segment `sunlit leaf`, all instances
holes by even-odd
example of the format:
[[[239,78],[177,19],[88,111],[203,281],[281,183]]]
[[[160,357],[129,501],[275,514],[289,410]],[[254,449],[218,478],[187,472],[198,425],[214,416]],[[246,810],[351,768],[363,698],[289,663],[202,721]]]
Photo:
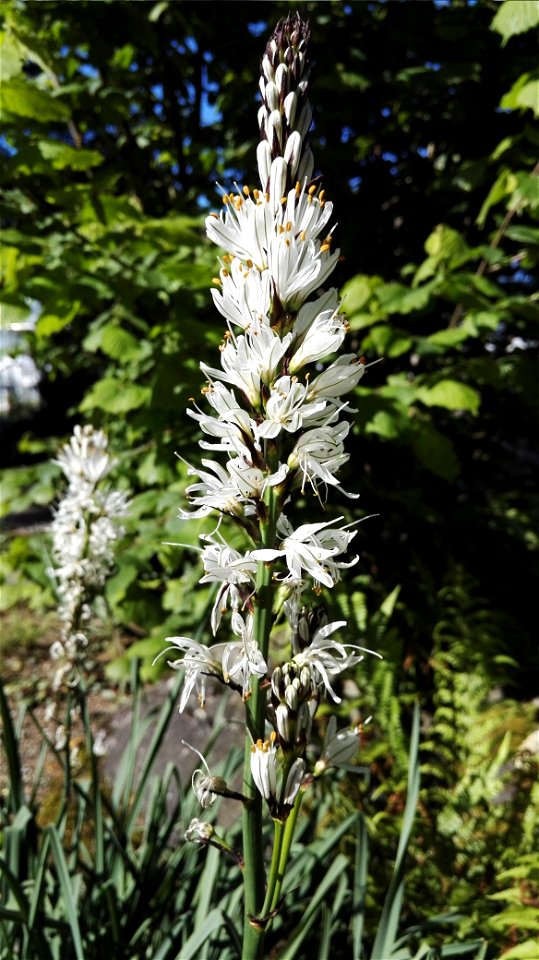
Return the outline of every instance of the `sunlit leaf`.
[[[430,387],[422,387],[418,389],[418,397],[426,406],[440,406],[450,410],[467,410],[477,415],[480,403],[480,395],[477,390],[463,383],[453,380],[442,380]]]
[[[97,382],[86,395],[81,405],[81,411],[88,411],[97,408],[113,414],[125,413],[141,407],[148,401],[150,394],[149,388],[141,385],[122,382],[114,378],[105,378]]]
[[[500,5],[492,22],[491,28],[501,34],[505,43],[513,36],[527,31],[539,26],[539,5],[533,0],[505,0]]]
[[[3,108],[7,113],[45,123],[52,121],[62,122],[69,119],[69,111],[65,104],[28,82],[17,79],[12,79],[2,85],[2,94]]]
[[[53,168],[59,170],[70,169],[83,171],[100,165],[103,161],[103,157],[99,152],[89,149],[77,149],[67,144],[51,140],[40,140],[37,145],[40,153],[43,158],[50,161]]]

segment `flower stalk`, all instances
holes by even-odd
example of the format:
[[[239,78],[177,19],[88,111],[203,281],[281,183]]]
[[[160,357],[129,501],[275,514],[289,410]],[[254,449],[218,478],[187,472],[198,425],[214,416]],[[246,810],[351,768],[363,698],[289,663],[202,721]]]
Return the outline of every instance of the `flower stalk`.
[[[80,704],[84,702],[84,674],[88,665],[89,629],[95,600],[101,597],[106,580],[112,572],[115,563],[114,546],[123,533],[121,520],[127,513],[129,502],[126,494],[110,488],[106,480],[116,463],[108,449],[108,438],[103,432],[88,425],[75,427],[70,442],[63,446],[55,461],[61,468],[68,482],[67,488],[56,508],[52,525],[52,566],[47,571],[54,583],[58,597],[58,611],[61,622],[60,635],[51,646],[50,655],[54,665],[52,687],[55,694],[78,688]],[[71,744],[69,725],[58,721],[56,700],[52,699],[47,709],[46,718],[48,722],[56,721],[55,747],[65,751],[68,765],[74,762],[77,753]],[[93,743],[93,753],[103,752],[98,740]]]
[[[353,412],[347,397],[365,374],[367,362],[353,353],[339,353],[349,330],[335,288],[323,289],[338,261],[339,249],[333,249],[333,209],[317,179],[313,183],[314,160],[307,140],[312,115],[308,97],[310,27],[297,13],[280,21],[263,53],[259,121],[261,138],[257,152],[260,188],[242,187],[222,195],[222,211],[206,218],[207,236],[223,250],[212,299],[226,323],[218,368],[202,363],[204,405],[187,411],[201,430],[200,448],[210,452],[200,468],[188,465],[188,474],[197,479],[186,488],[191,510],[180,510],[181,519],[219,515],[218,528],[202,537],[202,582],[215,584],[216,594],[211,619],[212,634],[228,629],[229,639],[206,647],[185,637],[169,638],[169,649],[182,654],[170,664],[186,671],[180,711],[195,688],[202,706],[208,676],[240,693],[245,704],[245,752],[242,788],[243,802],[244,960],[262,958],[265,934],[281,904],[286,869],[305,788],[313,778],[351,758],[358,744],[355,732],[332,732],[319,765],[311,755],[317,708],[326,697],[340,703],[338,685],[341,674],[360,663],[367,650],[337,637],[347,627],[344,621],[329,623],[319,600],[359,558],[348,554],[358,526],[330,518],[294,525],[294,500],[312,491],[319,506],[325,506],[334,488],[351,499],[358,495],[342,490],[337,474],[350,457],[344,448]],[[194,773],[194,789],[204,808],[221,791],[207,768]],[[289,653],[272,647],[272,631],[278,620],[289,629]],[[226,543],[226,531],[235,524],[248,542],[244,553]],[[267,873],[264,860],[265,825],[273,820],[273,850]],[[192,840],[211,842],[198,821]]]

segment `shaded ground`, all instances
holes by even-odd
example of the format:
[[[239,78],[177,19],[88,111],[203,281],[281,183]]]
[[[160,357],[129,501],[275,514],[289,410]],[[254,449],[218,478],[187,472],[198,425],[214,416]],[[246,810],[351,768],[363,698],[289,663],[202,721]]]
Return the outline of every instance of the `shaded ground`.
[[[18,722],[22,705],[26,704],[26,714],[20,736],[20,750],[24,782],[28,793],[38,772],[36,798],[45,821],[53,817],[63,781],[63,771],[52,749],[41,756],[44,739],[40,726],[53,739],[55,726],[46,720],[46,710],[51,698],[52,666],[49,651],[58,631],[57,621],[51,617],[40,623],[38,633],[34,615],[23,611],[11,612],[2,616],[2,675],[14,723]],[[243,712],[238,697],[223,699],[222,688],[208,690],[206,710],[199,709],[194,695],[182,715],[175,706],[156,758],[153,775],[162,776],[169,762],[177,768],[182,785],[188,789],[193,769],[204,766],[198,756],[182,744],[182,739],[206,755],[213,772],[218,761],[226,759],[232,747],[241,745],[243,730],[236,725]],[[104,778],[112,786],[121,760],[130,738],[133,718],[132,696],[107,680],[103,669],[111,651],[103,651],[96,657],[95,674],[88,700],[94,738],[100,733],[104,738],[104,753],[100,762]],[[147,730],[139,746],[135,777],[136,781],[156,728],[160,711],[178,675],[174,672],[161,681],[144,689],[141,696],[141,720],[148,718]],[[230,822],[239,815],[238,804],[233,801],[222,801],[220,820]],[[8,787],[7,763],[2,751],[0,755],[0,793],[5,794]],[[75,720],[73,738],[74,745],[85,745],[80,721]],[[241,789],[241,785],[237,782],[229,784],[233,789]],[[214,720],[219,714],[221,718],[214,727]],[[211,740],[211,751],[205,753]],[[171,794],[170,803],[176,798]]]

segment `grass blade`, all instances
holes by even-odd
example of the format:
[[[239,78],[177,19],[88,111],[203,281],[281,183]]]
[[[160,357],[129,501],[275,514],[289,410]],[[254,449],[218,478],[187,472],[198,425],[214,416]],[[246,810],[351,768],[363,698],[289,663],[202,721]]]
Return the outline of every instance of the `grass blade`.
[[[77,960],[84,960],[84,953],[78,919],[77,908],[73,888],[60,838],[57,830],[54,826],[50,826],[47,831],[50,841],[51,848],[56,864],[61,888],[66,919],[70,927]]]
[[[348,858],[343,854],[339,854],[334,861],[323,880],[312,897],[294,935],[280,955],[280,960],[294,960],[301,946],[308,931],[317,918],[321,906],[334,882],[342,875],[346,876],[346,868],[348,864]]]
[[[365,901],[367,886],[368,860],[368,832],[364,815],[360,812],[358,818],[357,830],[352,909],[352,934],[353,956],[354,960],[361,960],[363,953],[362,945],[365,919]]]
[[[420,779],[419,754],[419,729],[420,715],[419,704],[415,701],[409,758],[407,799],[403,819],[393,874],[389,886],[371,955],[371,960],[390,960],[393,953],[399,920],[404,889],[405,857],[414,821],[419,793]]]
[[[18,743],[3,685],[0,680],[0,713],[2,721],[2,739],[7,760],[8,766],[10,787],[8,801],[9,807],[14,813],[24,804],[24,789]]]
[[[182,960],[200,960],[201,954],[201,949],[206,942],[217,929],[222,926],[226,926],[224,918],[221,910],[216,908],[208,914],[202,926],[192,934],[192,935],[183,945],[178,953],[178,957]]]

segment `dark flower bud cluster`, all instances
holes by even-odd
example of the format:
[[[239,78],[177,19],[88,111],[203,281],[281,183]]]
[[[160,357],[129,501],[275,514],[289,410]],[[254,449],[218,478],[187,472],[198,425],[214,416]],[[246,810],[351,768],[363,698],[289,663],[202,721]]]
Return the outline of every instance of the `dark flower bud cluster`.
[[[272,161],[281,158],[287,163],[287,173],[283,194],[292,188],[297,181],[301,183],[311,180],[314,164],[312,152],[305,142],[312,121],[312,113],[308,98],[308,82],[309,70],[306,52],[310,37],[310,26],[297,14],[289,15],[280,21],[268,43],[261,64],[260,88],[263,104],[258,114],[261,141],[256,152],[262,190],[268,191]]]

